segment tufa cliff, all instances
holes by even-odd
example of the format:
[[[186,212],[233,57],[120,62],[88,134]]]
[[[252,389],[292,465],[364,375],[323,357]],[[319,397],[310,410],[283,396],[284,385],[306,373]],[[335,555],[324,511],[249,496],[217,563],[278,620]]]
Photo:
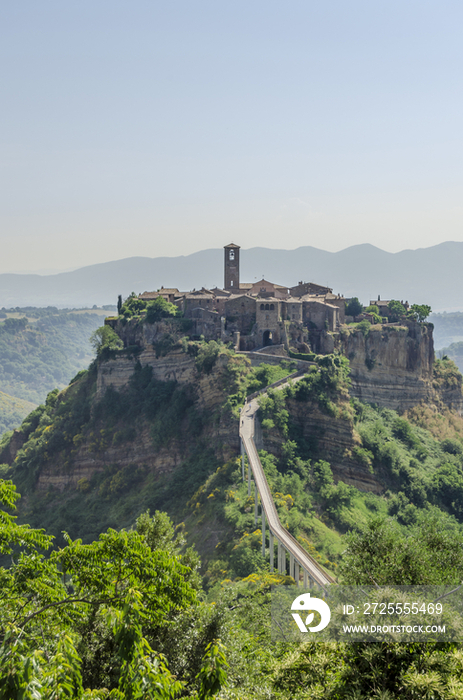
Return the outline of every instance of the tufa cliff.
[[[436,382],[435,373],[432,324],[407,322],[402,325],[391,324],[374,326],[364,329],[344,327],[340,335],[340,348],[350,363],[351,395],[366,403],[371,403],[402,412],[422,402],[442,403],[462,414],[463,406],[463,398],[461,390],[461,382],[451,382],[449,386],[442,382]]]

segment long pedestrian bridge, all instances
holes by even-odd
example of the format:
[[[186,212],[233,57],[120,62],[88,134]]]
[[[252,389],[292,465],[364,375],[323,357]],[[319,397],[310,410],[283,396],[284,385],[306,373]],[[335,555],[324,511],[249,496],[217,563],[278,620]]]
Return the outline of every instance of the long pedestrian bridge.
[[[241,412],[240,429],[243,482],[245,478],[245,453],[248,461],[247,473],[248,489],[248,496],[251,496],[252,482],[254,486],[255,505],[254,510],[255,526],[259,518],[259,496],[260,498],[260,513],[262,536],[262,555],[266,557],[267,547],[267,528],[268,530],[268,548],[270,560],[270,569],[273,573],[275,567],[274,556],[275,548],[273,540],[277,540],[277,559],[276,566],[278,573],[287,574],[289,561],[289,575],[293,577],[298,586],[301,582],[305,588],[315,584],[325,590],[334,580],[281,524],[275,505],[254,441],[256,414],[258,410],[258,396],[267,391],[267,388],[248,397]],[[292,382],[302,378],[301,373],[298,372],[271,386],[280,389]]]

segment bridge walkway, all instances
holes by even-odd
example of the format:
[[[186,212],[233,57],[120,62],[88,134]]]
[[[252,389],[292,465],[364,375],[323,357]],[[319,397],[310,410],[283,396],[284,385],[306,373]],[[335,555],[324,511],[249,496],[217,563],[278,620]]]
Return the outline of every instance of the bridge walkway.
[[[248,492],[250,496],[250,475],[252,471],[255,485],[255,516],[257,524],[258,500],[260,494],[261,506],[262,530],[262,552],[265,557],[266,550],[266,522],[269,529],[270,568],[274,569],[274,537],[278,543],[278,571],[284,573],[287,569],[286,553],[289,553],[289,572],[299,586],[300,568],[302,569],[304,588],[310,583],[315,583],[324,589],[335,581],[281,524],[259,456],[254,442],[255,424],[255,417],[258,410],[258,394],[265,393],[268,388],[248,397],[241,412],[240,425],[240,436],[242,445],[243,461],[243,480],[244,478],[244,451],[248,458]],[[282,389],[290,383],[302,378],[299,372],[271,386]]]

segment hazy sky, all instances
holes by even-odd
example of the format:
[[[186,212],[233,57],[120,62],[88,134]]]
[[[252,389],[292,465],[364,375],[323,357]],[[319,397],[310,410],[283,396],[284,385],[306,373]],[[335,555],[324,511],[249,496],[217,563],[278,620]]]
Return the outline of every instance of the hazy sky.
[[[388,251],[430,246],[446,240],[463,240],[462,5],[461,1],[362,0],[232,0],[122,0],[16,0],[0,4],[0,201],[0,272],[65,269],[136,255],[179,255],[236,242],[243,247],[295,248],[306,244],[333,251],[366,241]]]

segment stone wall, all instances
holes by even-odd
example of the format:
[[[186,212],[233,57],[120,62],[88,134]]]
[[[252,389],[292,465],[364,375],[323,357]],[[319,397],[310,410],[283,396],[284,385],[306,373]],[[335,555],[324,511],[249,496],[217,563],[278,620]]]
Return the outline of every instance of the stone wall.
[[[247,295],[241,295],[226,300],[225,305],[226,324],[227,330],[231,330],[238,331],[242,334],[249,334],[256,322],[256,299]]]
[[[321,301],[311,300],[304,300],[303,306],[304,308],[304,320],[308,325],[309,329],[315,327],[319,330],[326,329],[326,330],[335,331],[338,325],[338,313],[339,311],[337,307]]]

